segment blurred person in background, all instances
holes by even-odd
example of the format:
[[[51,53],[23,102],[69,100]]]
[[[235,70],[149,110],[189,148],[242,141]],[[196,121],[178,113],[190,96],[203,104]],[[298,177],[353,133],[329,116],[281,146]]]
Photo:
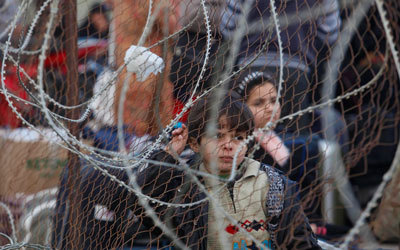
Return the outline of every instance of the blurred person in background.
[[[259,143],[260,147],[253,150],[250,156],[259,161],[280,170],[291,179],[299,184],[300,196],[305,206],[305,211],[311,222],[320,221],[322,217],[320,208],[318,192],[318,170],[320,157],[318,147],[318,143],[319,137],[312,135],[308,136],[296,135],[289,132],[279,123],[274,125],[271,130],[260,130],[266,126],[268,122],[276,123],[279,119],[281,114],[281,105],[277,93],[276,81],[272,76],[265,72],[251,71],[246,70],[238,80],[231,83],[233,90],[237,92],[243,99],[252,112],[255,120],[256,141]],[[273,118],[272,116],[275,107],[277,109]]]
[[[97,4],[92,5],[89,12],[87,20],[82,23],[78,29],[78,37],[83,37],[103,39],[108,39],[110,21],[107,15],[107,13],[109,10],[107,5],[99,3],[95,3]]]
[[[328,59],[331,46],[337,41],[341,23],[339,12],[339,5],[337,0],[301,0],[287,1],[277,0],[275,4],[280,30],[279,34],[282,42],[283,62],[283,84],[282,117],[303,109],[316,102],[315,90],[318,86],[316,80],[317,67]],[[280,67],[280,60],[278,38],[273,20],[270,1],[242,1],[227,0],[227,9],[223,14],[220,29],[224,39],[231,40],[240,27],[244,27],[239,46],[239,52],[234,60],[237,69],[256,59],[250,66],[253,70],[268,72],[275,77],[279,75]],[[311,114],[304,114],[287,124],[292,131],[304,133],[310,133]],[[250,4],[249,14],[244,13],[244,7]],[[242,19],[245,23],[240,23]]]

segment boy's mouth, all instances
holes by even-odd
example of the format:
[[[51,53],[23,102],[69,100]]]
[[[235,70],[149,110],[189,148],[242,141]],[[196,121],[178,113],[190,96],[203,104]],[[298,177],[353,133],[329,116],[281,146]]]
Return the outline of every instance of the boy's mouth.
[[[233,161],[233,157],[229,156],[223,156],[219,157],[220,160],[225,163],[229,163]]]

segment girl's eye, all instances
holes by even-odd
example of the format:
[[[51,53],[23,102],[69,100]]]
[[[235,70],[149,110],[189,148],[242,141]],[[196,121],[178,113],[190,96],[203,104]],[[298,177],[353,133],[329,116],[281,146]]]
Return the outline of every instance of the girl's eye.
[[[261,101],[256,101],[253,105],[257,107],[264,105],[263,104],[263,102]]]
[[[270,101],[271,104],[275,104],[276,100],[276,98],[272,98]]]

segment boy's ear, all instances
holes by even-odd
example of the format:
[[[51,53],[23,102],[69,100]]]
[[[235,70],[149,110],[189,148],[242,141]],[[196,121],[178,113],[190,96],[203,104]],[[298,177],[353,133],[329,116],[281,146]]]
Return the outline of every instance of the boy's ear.
[[[191,137],[191,138],[188,139],[188,143],[191,148],[194,152],[199,153],[200,149],[200,146],[197,140]]]

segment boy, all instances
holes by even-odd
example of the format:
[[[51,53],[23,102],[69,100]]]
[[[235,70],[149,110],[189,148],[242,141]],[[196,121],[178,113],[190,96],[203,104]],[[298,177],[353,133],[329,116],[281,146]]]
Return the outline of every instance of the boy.
[[[154,154],[151,160],[179,165],[177,160],[173,156],[181,153],[188,142],[193,151],[200,155],[199,160],[188,163],[192,169],[199,170],[209,174],[217,173],[220,179],[196,175],[205,188],[213,194],[213,199],[208,199],[205,193],[182,168],[177,168],[154,164],[150,164],[143,170],[138,173],[138,183],[142,188],[143,193],[157,199],[167,202],[183,204],[196,203],[190,206],[171,208],[159,205],[155,206],[156,211],[166,222],[170,226],[174,226],[178,237],[187,247],[194,249],[219,249],[223,248],[242,249],[253,249],[257,247],[257,242],[274,249],[280,248],[295,249],[320,249],[306,217],[297,199],[294,185],[270,167],[245,157],[247,147],[243,147],[237,157],[237,172],[235,180],[231,182],[223,181],[231,172],[233,165],[233,158],[241,143],[254,129],[254,120],[250,110],[237,94],[233,94],[224,98],[218,111],[218,127],[217,136],[210,138],[206,133],[207,122],[211,119],[210,115],[212,103],[210,97],[200,100],[192,107],[188,119],[188,129],[185,125],[173,131],[171,140],[165,149]],[[227,212],[238,224],[233,223],[225,216],[215,217],[217,206]],[[246,234],[236,226],[238,225],[245,230]],[[132,202],[136,203],[136,196]]]

